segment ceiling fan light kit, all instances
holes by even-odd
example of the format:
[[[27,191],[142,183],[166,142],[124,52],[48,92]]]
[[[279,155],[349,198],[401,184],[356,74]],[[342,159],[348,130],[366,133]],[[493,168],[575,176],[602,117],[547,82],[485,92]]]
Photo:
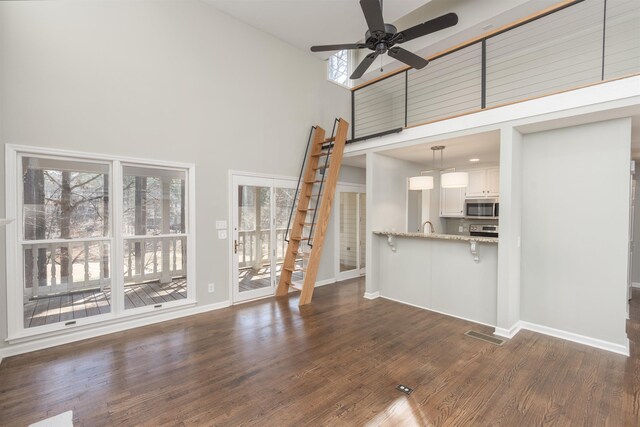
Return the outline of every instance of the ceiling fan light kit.
[[[396,45],[439,31],[457,24],[458,18],[455,13],[449,13],[409,28],[399,32],[395,26],[384,22],[381,0],[360,0],[360,4],[367,23],[368,29],[365,34],[364,43],[339,44],[333,45],[311,46],[311,52],[360,49],[368,48],[374,52],[367,55],[349,77],[353,80],[361,78],[377,57],[386,53],[391,57],[416,69],[423,69],[429,61]]]

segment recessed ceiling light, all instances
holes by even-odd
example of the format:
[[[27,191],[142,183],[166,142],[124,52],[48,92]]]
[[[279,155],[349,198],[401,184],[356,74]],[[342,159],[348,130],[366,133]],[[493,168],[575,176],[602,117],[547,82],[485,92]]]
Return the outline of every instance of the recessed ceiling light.
[[[481,160],[478,158],[473,158],[468,160],[471,162],[478,162]]]

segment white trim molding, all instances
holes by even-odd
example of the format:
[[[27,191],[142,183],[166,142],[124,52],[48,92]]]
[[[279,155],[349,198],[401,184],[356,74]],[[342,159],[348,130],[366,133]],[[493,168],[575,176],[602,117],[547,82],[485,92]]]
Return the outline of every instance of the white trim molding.
[[[3,358],[66,344],[126,330],[159,323],[189,316],[230,307],[231,303],[228,299],[221,302],[205,305],[169,310],[150,316],[145,316],[121,322],[101,325],[64,334],[45,338],[26,341],[22,341],[0,349],[0,363]]]
[[[364,292],[366,293],[362,296],[366,299],[372,300],[376,299],[380,297],[380,292],[378,291],[374,292]]]
[[[494,333],[494,335],[509,339],[513,338],[522,328],[522,322],[518,321],[508,329],[504,328],[496,327]]]
[[[494,335],[510,339],[514,337],[520,330],[526,330],[566,340],[608,351],[626,356],[629,356],[629,340],[627,339],[624,345],[582,335],[541,325],[524,321],[519,321],[509,329],[495,328]]]
[[[640,288],[640,282],[632,282],[632,284],[631,284],[633,288]]]
[[[628,338],[624,345],[598,339],[574,333],[553,328],[524,321],[520,321],[521,329],[525,329],[531,331],[582,344],[616,353],[622,355],[629,356],[629,343]]]

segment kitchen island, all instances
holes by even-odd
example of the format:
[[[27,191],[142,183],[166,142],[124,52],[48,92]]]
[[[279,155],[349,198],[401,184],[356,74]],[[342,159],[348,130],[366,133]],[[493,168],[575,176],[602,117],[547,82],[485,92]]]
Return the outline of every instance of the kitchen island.
[[[498,238],[460,235],[413,233],[388,231],[373,231],[374,238],[378,240],[375,269],[381,297],[492,326],[496,325],[496,310]]]

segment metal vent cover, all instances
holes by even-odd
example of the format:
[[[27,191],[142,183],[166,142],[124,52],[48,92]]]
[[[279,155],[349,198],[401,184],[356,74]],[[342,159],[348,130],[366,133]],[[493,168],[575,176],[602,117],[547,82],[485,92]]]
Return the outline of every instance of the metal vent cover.
[[[504,344],[505,340],[497,338],[496,337],[471,330],[470,330],[466,332],[465,331],[465,335],[490,343],[494,345],[501,346]]]

